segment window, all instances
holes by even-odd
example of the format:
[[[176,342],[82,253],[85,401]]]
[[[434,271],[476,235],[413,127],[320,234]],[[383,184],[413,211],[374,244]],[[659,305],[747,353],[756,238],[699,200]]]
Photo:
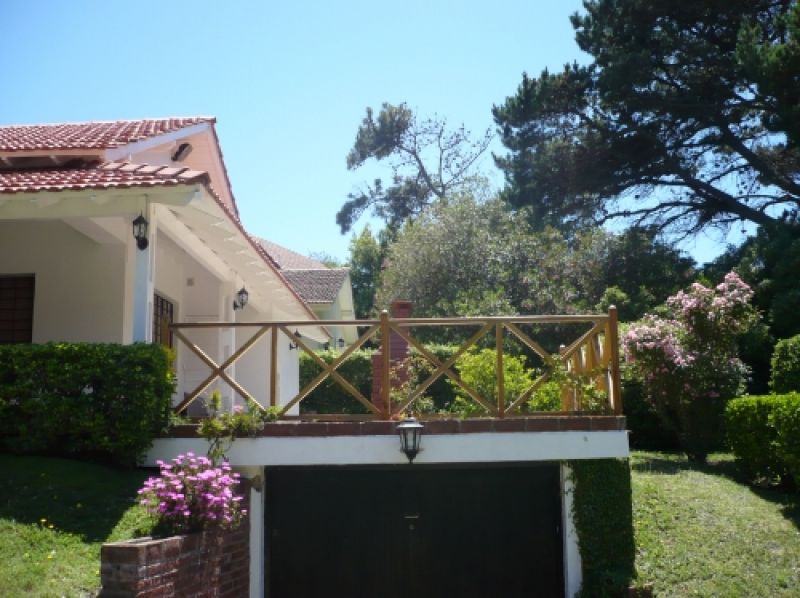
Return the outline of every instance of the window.
[[[169,326],[174,320],[174,303],[155,293],[154,298],[153,337],[153,342],[172,348],[174,347],[173,342],[173,336]]]
[[[33,313],[35,279],[34,275],[24,275],[22,276],[0,276],[0,343],[4,344],[17,343],[32,343]]]

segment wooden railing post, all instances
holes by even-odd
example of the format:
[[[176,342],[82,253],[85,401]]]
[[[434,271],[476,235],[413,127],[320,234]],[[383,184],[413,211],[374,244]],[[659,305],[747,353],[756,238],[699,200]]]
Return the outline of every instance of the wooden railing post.
[[[609,345],[610,349],[611,387],[611,395],[613,398],[613,406],[615,415],[623,415],[623,405],[621,393],[619,357],[618,330],[618,315],[616,306],[610,306],[608,312],[609,318],[608,323],[610,339]]]
[[[275,324],[270,327],[271,342],[270,367],[270,406],[276,406],[278,403],[277,398],[277,383],[278,343],[278,328]]]
[[[383,310],[380,315],[380,327],[382,354],[382,381],[381,390],[382,400],[384,405],[386,418],[390,419],[392,414],[391,399],[391,378],[390,374],[391,362],[391,347],[390,336],[389,314],[387,310]]]
[[[497,390],[497,402],[498,418],[504,418],[505,412],[504,368],[503,349],[504,349],[503,336],[503,323],[497,323],[495,328],[496,352],[496,368]]]

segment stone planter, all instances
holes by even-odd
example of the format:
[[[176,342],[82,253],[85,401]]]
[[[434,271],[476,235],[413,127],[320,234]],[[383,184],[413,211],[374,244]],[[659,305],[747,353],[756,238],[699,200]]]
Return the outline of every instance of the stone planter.
[[[123,542],[104,544],[101,549],[101,588],[100,596],[108,598],[153,597],[240,597],[249,595],[249,526],[246,520],[238,529],[231,531],[210,531],[163,538],[140,538]]]

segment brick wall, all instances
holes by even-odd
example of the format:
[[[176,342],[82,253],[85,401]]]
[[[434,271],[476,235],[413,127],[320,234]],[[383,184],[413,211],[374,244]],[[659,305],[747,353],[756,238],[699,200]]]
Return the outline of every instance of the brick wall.
[[[249,595],[249,519],[245,519],[237,530],[225,532],[205,532],[160,539],[143,538],[124,542],[104,544],[101,549],[101,598],[130,598],[171,597],[180,598],[201,597],[238,598]],[[243,492],[246,503],[249,498],[249,489]]]

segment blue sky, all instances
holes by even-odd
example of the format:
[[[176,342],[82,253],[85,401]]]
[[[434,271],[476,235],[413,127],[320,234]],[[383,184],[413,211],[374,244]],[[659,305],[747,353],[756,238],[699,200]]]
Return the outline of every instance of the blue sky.
[[[217,129],[242,219],[250,231],[302,253],[325,253],[345,260],[351,235],[341,236],[334,217],[349,192],[376,172],[347,172],[345,159],[366,106],[405,102],[423,116],[437,114],[478,133],[493,126],[490,109],[515,92],[524,70],[533,75],[546,67],[558,71],[565,62],[585,60],[574,42],[568,16],[582,6],[578,0],[523,0],[331,1],[140,1],[136,2],[88,1],[3,0],[0,15],[0,53],[5,57],[0,102],[0,124],[122,119],[203,114],[217,116]],[[685,246],[701,262],[723,249],[715,240],[703,239]],[[497,185],[503,182],[488,156],[481,166]]]

